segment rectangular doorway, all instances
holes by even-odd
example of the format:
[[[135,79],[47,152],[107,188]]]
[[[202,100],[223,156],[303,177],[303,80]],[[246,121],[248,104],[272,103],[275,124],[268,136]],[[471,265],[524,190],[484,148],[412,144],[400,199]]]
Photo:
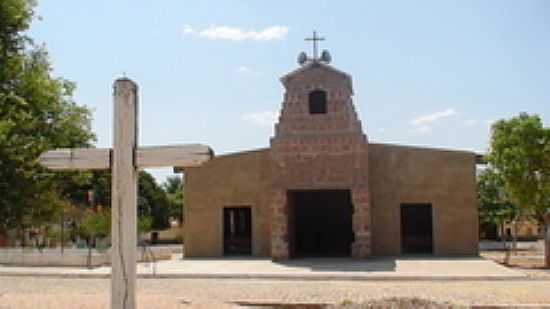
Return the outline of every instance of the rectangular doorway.
[[[433,237],[432,204],[401,204],[401,252],[404,254],[433,254]]]
[[[309,191],[288,191],[289,209],[289,226],[290,252],[292,257],[346,257],[350,256],[353,239],[351,194],[350,190],[313,190]]]
[[[252,232],[251,221],[251,207],[226,207],[223,211],[224,245],[224,255],[250,255],[252,252],[252,241],[251,237]]]

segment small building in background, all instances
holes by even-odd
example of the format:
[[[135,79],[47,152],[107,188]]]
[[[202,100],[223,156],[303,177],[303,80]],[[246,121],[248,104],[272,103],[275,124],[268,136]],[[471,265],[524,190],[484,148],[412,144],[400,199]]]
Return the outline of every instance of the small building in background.
[[[500,240],[503,236],[503,231],[506,239],[512,239],[514,234],[514,229],[518,240],[523,241],[532,241],[544,238],[544,226],[540,225],[534,220],[521,220],[514,224],[511,222],[506,223],[502,226],[498,226],[497,233]]]
[[[170,227],[166,229],[160,230],[154,230],[149,232],[145,234],[143,240],[152,245],[159,244],[181,244],[183,236],[183,223],[181,223],[177,220],[170,220]]]

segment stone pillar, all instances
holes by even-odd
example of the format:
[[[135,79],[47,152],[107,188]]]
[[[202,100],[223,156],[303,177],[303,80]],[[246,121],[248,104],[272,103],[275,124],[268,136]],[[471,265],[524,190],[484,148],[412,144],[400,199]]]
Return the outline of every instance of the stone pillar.
[[[112,194],[111,198],[112,224],[111,236],[112,240],[112,246],[111,263],[112,267],[111,288],[111,309],[134,309],[136,305],[136,261],[137,239],[137,186],[138,172],[136,167],[134,154],[137,146],[137,85],[131,80],[125,78],[115,81],[114,88],[114,128],[112,160]]]
[[[545,240],[544,244],[545,248],[544,247],[545,255],[545,262],[544,267],[546,268],[550,268],[550,209],[547,209],[547,211],[545,215]]]
[[[286,190],[276,189],[272,191],[271,212],[272,210],[271,240],[271,253],[273,261],[283,261],[289,259],[289,246],[288,223],[288,204]]]
[[[354,213],[353,214],[352,222],[355,239],[351,247],[351,255],[355,258],[365,258],[371,255],[371,243],[370,206],[369,202],[370,198],[368,189],[365,185],[365,187],[352,188],[352,200]]]

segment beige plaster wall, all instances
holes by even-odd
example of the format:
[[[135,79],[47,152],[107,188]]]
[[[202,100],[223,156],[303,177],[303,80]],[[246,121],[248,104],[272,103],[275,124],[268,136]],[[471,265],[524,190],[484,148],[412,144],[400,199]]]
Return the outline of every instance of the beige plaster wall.
[[[478,253],[478,220],[475,171],[475,153],[383,144],[370,143],[368,158],[372,227],[372,254],[377,255],[401,255],[400,218],[400,203],[432,203],[433,219],[434,255],[473,255]],[[218,156],[202,167],[186,170],[185,183],[185,218],[184,238],[187,256],[221,256],[223,252],[223,206],[232,206],[247,205],[252,207],[252,218],[253,256],[270,256],[271,241],[270,236],[270,196],[272,185],[271,165],[269,149]]]
[[[475,172],[475,154],[470,152],[439,150],[434,149],[370,143],[369,148],[369,167],[372,220],[372,243],[374,255],[399,255],[401,251],[400,220],[400,203],[431,203],[433,211],[433,225],[434,255],[472,255],[478,253],[478,214]]]
[[[187,169],[185,173],[185,184],[184,205],[185,217],[184,230],[185,256],[189,257],[200,256],[223,256],[223,207],[250,206],[252,218],[252,253],[256,256],[270,256],[270,214],[269,203],[271,184],[269,149],[263,149],[221,156],[215,158],[199,168]]]

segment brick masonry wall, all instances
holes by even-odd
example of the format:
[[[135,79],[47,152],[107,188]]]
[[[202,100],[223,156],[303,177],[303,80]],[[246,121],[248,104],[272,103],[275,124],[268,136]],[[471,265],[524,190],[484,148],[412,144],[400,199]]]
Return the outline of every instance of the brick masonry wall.
[[[354,210],[353,225],[355,240],[351,247],[352,257],[365,257],[371,254],[370,211],[368,181],[368,144],[352,102],[352,88],[351,78],[346,74],[320,63],[310,63],[303,68],[282,78],[286,90],[279,120],[275,127],[275,135],[271,141],[271,153],[273,161],[273,186],[271,202],[272,222],[271,230],[272,258],[276,260],[284,260],[289,258],[288,205],[287,190],[351,189]],[[324,90],[327,94],[327,114],[309,114],[308,94],[314,90]]]

